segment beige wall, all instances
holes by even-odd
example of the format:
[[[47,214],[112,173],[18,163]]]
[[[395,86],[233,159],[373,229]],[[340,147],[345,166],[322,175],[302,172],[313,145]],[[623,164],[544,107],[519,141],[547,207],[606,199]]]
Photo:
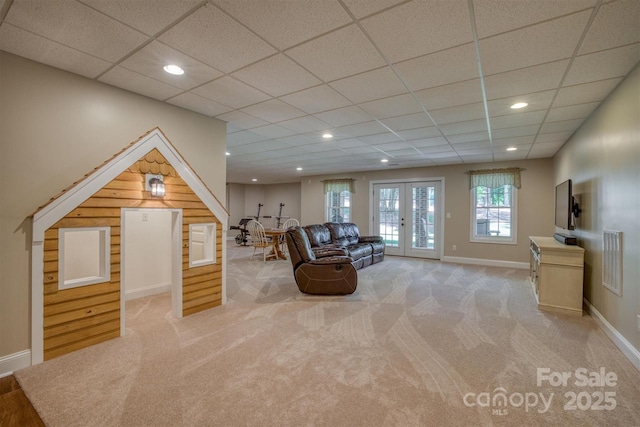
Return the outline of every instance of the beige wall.
[[[301,187],[300,183],[295,183],[273,184],[268,185],[252,184],[247,185],[230,183],[228,187],[231,211],[229,225],[238,225],[240,219],[248,217],[252,218],[256,215],[258,208],[258,203],[262,203],[263,205],[260,211],[260,216],[272,216],[272,218],[261,218],[260,220],[265,227],[276,227],[276,217],[280,211],[280,202],[285,204],[282,210],[282,215],[293,218],[300,219]],[[230,237],[236,235],[231,233]]]
[[[159,126],[176,148],[221,202],[225,202],[226,162],[226,124],[217,120],[9,54],[0,51],[0,173],[0,357],[30,348],[30,255],[31,223],[27,218],[41,205],[154,127]]]
[[[572,179],[574,192],[581,201],[582,214],[573,233],[579,238],[579,244],[585,248],[585,297],[636,349],[640,349],[640,334],[637,328],[637,316],[640,312],[640,191],[640,66],[636,66],[635,70],[610,95],[555,157],[555,182],[559,183],[567,179]],[[602,229],[618,230],[623,232],[623,296],[619,297],[602,286]]]
[[[553,164],[551,159],[534,160],[463,165],[387,170],[325,176],[306,177],[302,181],[301,215],[303,224],[321,223],[325,221],[324,214],[324,193],[322,180],[333,178],[355,178],[356,190],[352,197],[352,216],[362,233],[370,234],[370,181],[422,178],[444,178],[445,187],[444,202],[445,212],[451,213],[451,219],[444,219],[444,256],[519,262],[528,262],[528,235],[551,235],[553,231],[553,209],[554,201]],[[472,169],[501,168],[521,166],[522,187],[518,193],[518,202],[517,245],[470,243],[470,206],[469,177],[465,172]],[[455,243],[457,251],[451,250]]]

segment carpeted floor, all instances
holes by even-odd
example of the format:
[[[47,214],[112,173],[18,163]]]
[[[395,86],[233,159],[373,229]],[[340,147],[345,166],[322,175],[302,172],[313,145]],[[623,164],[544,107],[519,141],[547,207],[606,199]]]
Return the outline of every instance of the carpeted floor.
[[[15,373],[20,383],[47,426],[301,426],[640,426],[640,374],[588,316],[573,318],[538,311],[527,278],[528,271],[442,263],[434,261],[394,257],[359,271],[358,291],[347,297],[305,296],[296,289],[289,261],[248,261],[252,249],[228,245],[228,305],[181,319],[171,318],[169,295],[160,295],[127,303],[127,335]],[[603,369],[609,381],[603,385],[583,384],[583,376],[596,383]],[[566,384],[554,382],[565,372]],[[547,374],[538,381],[538,369]]]

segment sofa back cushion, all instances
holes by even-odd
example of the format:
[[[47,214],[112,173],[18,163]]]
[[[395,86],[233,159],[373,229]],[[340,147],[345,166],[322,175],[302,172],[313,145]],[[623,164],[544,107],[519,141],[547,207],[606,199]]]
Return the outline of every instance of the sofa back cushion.
[[[352,223],[339,223],[331,222],[325,224],[330,231],[332,241],[343,246],[347,246],[355,244],[359,242],[359,230],[356,224]]]
[[[323,224],[314,224],[303,227],[307,235],[309,241],[312,247],[318,247],[326,245],[331,243],[332,237],[330,232],[328,228]]]
[[[299,264],[308,262],[317,258],[311,248],[309,240],[304,230],[300,227],[296,226],[288,229],[285,234],[291,262],[295,269]]]

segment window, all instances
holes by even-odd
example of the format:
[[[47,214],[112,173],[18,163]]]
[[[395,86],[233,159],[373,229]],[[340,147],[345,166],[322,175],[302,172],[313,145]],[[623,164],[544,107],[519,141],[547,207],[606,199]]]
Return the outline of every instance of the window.
[[[347,189],[342,191],[328,191],[326,194],[326,220],[329,222],[351,222],[350,217],[350,193]]]
[[[58,288],[61,290],[110,281],[110,227],[93,227],[89,228],[59,228],[59,258],[58,262],[59,276]]]
[[[189,267],[196,267],[216,263],[216,223],[204,223],[202,224],[189,224]]]
[[[515,187],[511,185],[505,185],[494,188],[479,185],[471,189],[471,204],[472,208],[471,217],[471,241],[488,241],[498,243],[516,243],[516,195],[517,191]]]

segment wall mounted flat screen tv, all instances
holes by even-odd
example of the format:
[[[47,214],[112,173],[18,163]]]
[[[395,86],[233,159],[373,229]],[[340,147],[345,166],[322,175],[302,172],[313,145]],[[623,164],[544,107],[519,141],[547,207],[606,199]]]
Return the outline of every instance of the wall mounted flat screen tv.
[[[563,229],[570,230],[574,230],[573,217],[572,218],[573,211],[572,181],[570,179],[561,183],[556,186],[555,215],[555,226]]]

